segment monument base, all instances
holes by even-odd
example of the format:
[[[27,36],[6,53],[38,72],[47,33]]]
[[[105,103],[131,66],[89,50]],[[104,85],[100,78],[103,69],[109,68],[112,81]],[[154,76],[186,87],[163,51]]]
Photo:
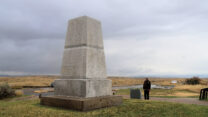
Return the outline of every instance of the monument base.
[[[92,97],[98,97],[103,96],[112,95],[112,81],[107,79],[56,79],[55,82],[54,91],[55,89],[55,95],[60,96],[71,96],[87,98]]]
[[[114,106],[122,104],[122,96],[103,96],[99,97],[83,98],[77,97],[59,96],[43,96],[45,97],[40,97],[40,101],[41,105],[44,105],[58,107],[70,109],[74,110],[85,111],[97,109],[107,107]]]

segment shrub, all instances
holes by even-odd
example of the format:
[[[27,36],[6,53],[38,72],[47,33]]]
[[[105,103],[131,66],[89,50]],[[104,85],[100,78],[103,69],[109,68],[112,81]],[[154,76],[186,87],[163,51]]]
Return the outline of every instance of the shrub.
[[[194,78],[186,79],[185,82],[187,84],[193,85],[200,84],[201,79],[198,77],[192,77]]]
[[[15,93],[16,96],[22,96],[23,95],[23,91],[21,90],[16,90]]]
[[[7,98],[8,97],[15,96],[15,93],[13,89],[6,83],[2,84],[0,84],[0,99]]]

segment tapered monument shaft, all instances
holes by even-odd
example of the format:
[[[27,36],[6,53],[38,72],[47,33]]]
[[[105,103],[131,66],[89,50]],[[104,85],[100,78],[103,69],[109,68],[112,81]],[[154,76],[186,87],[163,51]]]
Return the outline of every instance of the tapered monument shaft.
[[[61,72],[62,78],[67,79],[76,79],[101,78],[106,78],[105,55],[104,57],[103,43],[101,27],[101,23],[98,21],[94,19],[85,16],[74,19],[70,20],[69,22],[66,39],[65,43],[65,47],[62,65],[62,70]]]
[[[55,91],[55,95],[51,96],[40,96],[40,103],[43,105],[59,107],[83,111],[91,110],[101,108],[108,107],[116,105],[120,105],[122,102],[122,96],[112,96],[112,81],[107,79],[104,53],[101,26],[100,22],[92,18],[86,16],[82,16],[69,21],[67,31],[65,44],[62,64],[61,73],[61,78],[56,80],[54,86]]]
[[[83,16],[70,20],[68,26],[66,38],[63,59],[62,64],[61,75],[61,79],[55,80],[55,94],[58,95],[70,96],[87,97],[93,97],[111,95],[112,93],[111,89],[112,87],[112,82],[105,77],[107,77],[106,72],[105,58],[104,51],[102,35],[101,24],[100,22],[92,18],[85,16]]]

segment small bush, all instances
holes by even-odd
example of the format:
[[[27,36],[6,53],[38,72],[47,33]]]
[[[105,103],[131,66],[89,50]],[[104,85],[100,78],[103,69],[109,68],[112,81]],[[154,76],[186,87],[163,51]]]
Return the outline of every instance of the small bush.
[[[23,95],[23,91],[21,90],[16,90],[15,93],[16,96],[22,96]]]
[[[201,79],[198,77],[192,77],[194,78],[187,79],[185,80],[185,84],[193,85],[200,84]]]
[[[8,97],[15,96],[15,91],[6,83],[2,84],[0,84],[0,99],[7,98]]]

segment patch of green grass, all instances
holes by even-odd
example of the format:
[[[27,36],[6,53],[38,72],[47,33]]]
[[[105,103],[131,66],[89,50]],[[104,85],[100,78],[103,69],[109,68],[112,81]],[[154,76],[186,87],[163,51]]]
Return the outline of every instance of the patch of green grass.
[[[40,103],[38,99],[34,100],[20,101],[0,101],[0,117],[10,117],[8,116],[17,117],[21,117],[25,116],[34,117],[207,117],[208,115],[208,107],[206,106],[193,105],[183,104],[172,103],[168,102],[150,101],[141,100],[133,99],[124,100],[123,104],[119,106],[115,106],[113,107],[100,109],[86,112],[82,112],[63,109],[59,108],[44,106],[40,105]]]
[[[186,92],[193,93],[199,93],[197,92],[192,90],[186,89],[178,89],[174,91]]]
[[[129,95],[130,93],[130,89],[121,89],[116,91],[116,95]],[[140,91],[141,91],[141,90],[140,89]]]
[[[155,97],[170,98],[183,98],[181,97],[186,98],[197,98],[200,96],[180,96],[174,95],[174,93],[178,92],[185,93],[190,92],[190,93],[194,92],[190,90],[187,90],[183,89],[185,90],[179,89],[151,89],[150,94],[151,97]],[[121,90],[117,90],[116,95],[130,95],[130,89],[119,89]],[[143,96],[143,89],[140,89],[140,90]],[[169,96],[167,95],[172,95],[171,94],[174,96]]]
[[[197,96],[179,96],[181,97],[177,96],[150,96],[153,97],[166,98],[200,98]]]
[[[31,95],[23,95],[19,96],[14,96],[2,99],[0,101],[10,101],[14,99],[16,99],[22,97],[29,97]]]
[[[150,93],[151,95],[164,94],[164,95],[173,94],[175,91],[171,89],[151,89]]]
[[[151,95],[155,95],[159,93],[161,94],[165,94],[165,95],[174,93],[174,91],[173,90],[163,89],[151,89],[150,93]],[[129,95],[130,93],[130,89],[119,89],[121,90],[117,90],[116,94],[119,95]],[[143,89],[140,89],[141,93],[143,93]]]
[[[152,97],[165,98],[180,98],[182,97],[174,96],[150,96]]]

